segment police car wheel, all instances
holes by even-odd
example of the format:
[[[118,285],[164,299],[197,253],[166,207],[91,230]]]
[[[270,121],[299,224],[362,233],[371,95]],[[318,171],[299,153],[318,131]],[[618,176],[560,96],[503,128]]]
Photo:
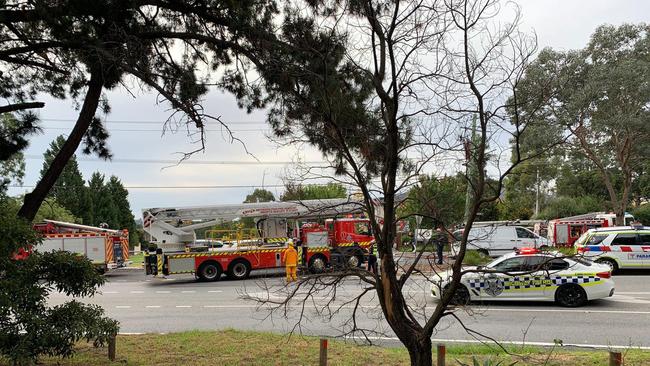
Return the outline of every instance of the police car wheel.
[[[456,291],[453,296],[450,303],[454,305],[465,305],[469,304],[470,300],[470,295],[469,290],[465,286],[461,284],[456,290]],[[448,290],[446,286],[444,290]]]
[[[555,299],[556,303],[561,306],[566,307],[578,307],[584,305],[588,299],[586,293],[582,287],[578,285],[574,284],[566,284],[561,286],[556,290]]]
[[[618,271],[618,266],[616,262],[615,261],[610,259],[603,258],[601,259],[596,260],[596,263],[602,264],[606,265],[610,267],[612,273],[614,273],[617,269]]]
[[[236,260],[230,264],[228,274],[229,278],[240,280],[248,278],[251,271],[250,266],[246,261],[242,260]]]
[[[221,276],[222,271],[220,266],[216,263],[211,262],[203,263],[199,269],[197,274],[200,280],[207,281],[217,281]]]

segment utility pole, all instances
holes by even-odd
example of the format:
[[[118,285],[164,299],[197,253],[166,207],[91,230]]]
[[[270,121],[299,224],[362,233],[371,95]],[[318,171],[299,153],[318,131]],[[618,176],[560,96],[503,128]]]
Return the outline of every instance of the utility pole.
[[[539,166],[536,170],[536,198],[534,214],[536,218],[539,213],[539,200],[540,190],[539,171]]]
[[[475,146],[476,138],[476,128],[477,118],[475,114],[472,118],[472,122],[471,139],[464,141],[466,164],[466,176],[468,181],[467,184],[466,198],[464,216],[464,223],[466,224],[469,218],[471,204],[474,193],[473,184],[475,184],[477,171],[474,161],[473,151]]]

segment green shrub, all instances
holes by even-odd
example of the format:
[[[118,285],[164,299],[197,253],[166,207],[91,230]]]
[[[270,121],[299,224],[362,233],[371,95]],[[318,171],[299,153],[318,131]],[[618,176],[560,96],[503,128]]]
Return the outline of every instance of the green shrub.
[[[650,226],[650,203],[646,203],[646,204],[641,205],[634,209],[632,213],[634,216],[636,220],[640,221],[643,225]]]

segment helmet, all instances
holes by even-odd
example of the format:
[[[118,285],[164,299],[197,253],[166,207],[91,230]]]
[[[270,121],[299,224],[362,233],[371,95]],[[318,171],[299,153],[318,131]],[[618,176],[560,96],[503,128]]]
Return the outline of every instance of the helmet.
[[[286,243],[288,244],[286,245],[293,247],[294,245],[293,239],[288,239]]]

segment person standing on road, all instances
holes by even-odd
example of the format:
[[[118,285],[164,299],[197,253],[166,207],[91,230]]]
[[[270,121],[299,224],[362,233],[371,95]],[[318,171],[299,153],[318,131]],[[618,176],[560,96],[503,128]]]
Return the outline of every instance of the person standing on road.
[[[439,226],[436,230],[436,236],[435,240],[436,250],[437,264],[442,264],[443,262],[443,252],[444,248],[449,242],[447,235]]]
[[[287,248],[283,251],[282,260],[284,261],[286,270],[286,282],[289,283],[297,280],[297,270],[298,254],[294,246],[293,240],[289,239],[287,242]]]
[[[367,266],[367,270],[372,272],[373,274],[377,275],[378,270],[377,269],[377,258],[375,246],[375,243],[374,243],[370,245],[368,259]]]

